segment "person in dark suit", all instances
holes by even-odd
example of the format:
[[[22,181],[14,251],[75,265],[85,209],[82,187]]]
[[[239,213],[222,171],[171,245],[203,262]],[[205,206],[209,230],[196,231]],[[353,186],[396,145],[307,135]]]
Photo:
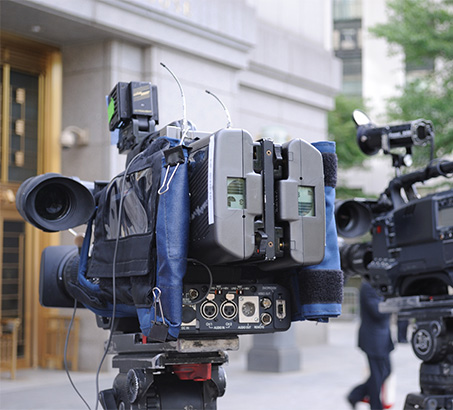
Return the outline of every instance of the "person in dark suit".
[[[398,343],[408,343],[407,335],[409,323],[409,319],[398,319],[397,324],[397,339]]]
[[[382,410],[383,406],[380,396],[383,383],[390,374],[391,370],[390,353],[394,348],[391,336],[390,325],[390,314],[379,313],[378,306],[379,302],[383,300],[376,292],[368,282],[363,281],[360,292],[360,308],[361,324],[359,329],[358,346],[367,356],[369,365],[370,375],[366,382],[355,387],[349,394],[347,398],[353,409],[358,401],[369,401],[372,410]]]

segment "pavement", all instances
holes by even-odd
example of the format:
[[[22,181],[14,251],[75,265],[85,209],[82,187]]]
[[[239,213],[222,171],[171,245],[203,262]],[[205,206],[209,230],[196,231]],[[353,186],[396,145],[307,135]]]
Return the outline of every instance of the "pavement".
[[[227,374],[227,386],[225,395],[217,400],[217,410],[284,410],[350,410],[351,408],[345,398],[349,391],[368,377],[366,357],[356,346],[358,321],[333,320],[328,324],[321,324],[317,326],[328,326],[328,342],[301,347],[301,369],[297,371],[277,373],[268,373],[247,371],[246,351],[241,350],[230,355],[230,361],[224,366]],[[2,374],[0,380],[0,409],[6,410],[23,409],[29,410],[74,409],[82,410],[87,408],[74,391],[64,371],[37,369],[18,370],[15,380],[9,380],[7,372]],[[396,344],[395,350],[391,355],[393,370],[392,376],[396,385],[394,392],[393,409],[403,409],[406,395],[410,392],[419,392],[418,377],[420,362],[415,356],[409,344]],[[95,374],[87,372],[72,372],[71,376],[75,384],[91,408],[95,410]],[[117,371],[114,369],[100,374],[100,389],[110,388]],[[355,409],[360,410],[370,409],[366,403],[359,403]]]

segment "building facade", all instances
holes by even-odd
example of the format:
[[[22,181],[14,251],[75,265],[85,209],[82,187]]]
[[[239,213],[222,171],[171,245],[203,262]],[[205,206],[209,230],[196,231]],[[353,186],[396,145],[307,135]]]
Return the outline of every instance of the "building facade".
[[[387,22],[386,0],[333,0],[333,46],[336,56],[343,62],[342,83],[341,93],[348,96],[361,97],[366,105],[370,118],[377,124],[387,124],[386,106],[388,99],[397,95],[404,84],[407,73],[403,54],[395,48],[391,49],[388,43],[383,39],[377,38],[370,33],[369,29],[378,24]],[[342,185],[360,189],[367,195],[376,195],[382,192],[394,174],[390,159],[379,155],[366,160],[362,166],[346,170],[340,170],[339,177]],[[351,140],[356,137],[351,134]]]
[[[19,356],[21,367],[50,365],[45,355],[50,322],[53,317],[69,315],[64,309],[44,309],[39,306],[38,284],[40,252],[45,246],[71,242],[70,234],[44,234],[24,223],[14,208],[14,197],[20,183],[29,176],[47,172],[57,172],[87,180],[108,180],[123,170],[125,161],[111,142],[107,119],[106,96],[118,81],[150,81],[158,86],[160,126],[182,118],[182,104],[177,83],[159,63],[164,63],[177,75],[186,95],[188,117],[201,130],[213,131],[226,126],[226,117],[221,107],[204,89],[214,92],[230,110],[233,126],[246,129],[255,137],[271,137],[281,141],[297,137],[311,141],[327,139],[327,112],[333,108],[334,96],[340,88],[341,64],[332,54],[331,3],[313,0],[278,2],[274,0],[62,0],[5,0],[0,2],[1,30],[1,68],[2,98],[0,243],[2,247],[1,317],[19,317],[21,321]],[[79,340],[79,370],[92,370],[102,354],[104,331],[97,329],[91,312],[81,312]]]
[[[377,120],[385,121],[386,100],[396,95],[404,84],[406,76],[406,68],[403,54],[395,48],[391,49],[388,43],[383,39],[377,38],[368,30],[379,23],[385,23],[387,19],[386,0],[371,1],[367,0],[333,0],[333,45],[336,56],[343,61],[343,77],[342,94],[363,97],[370,110],[370,114]]]

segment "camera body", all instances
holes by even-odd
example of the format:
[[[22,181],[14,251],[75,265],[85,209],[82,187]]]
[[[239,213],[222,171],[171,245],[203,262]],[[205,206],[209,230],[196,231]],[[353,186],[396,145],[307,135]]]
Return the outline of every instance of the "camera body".
[[[448,286],[453,286],[453,189],[420,198],[416,192],[414,184],[439,176],[446,176],[453,171],[453,164],[446,161],[427,165],[426,169],[396,176],[377,200],[366,200],[362,199],[339,201],[336,205],[336,216],[339,235],[348,238],[360,236],[369,231],[372,236],[371,243],[348,245],[344,245],[342,265],[351,273],[360,273],[385,297],[421,295],[448,295]],[[399,133],[399,139],[393,140],[393,147],[406,146],[410,153],[411,146],[422,141],[433,140],[434,136],[431,123],[423,120],[418,120],[410,123],[373,129],[373,125],[358,125],[358,140],[366,144],[367,139],[363,138],[364,130],[370,130],[372,146],[361,147],[365,153],[374,154],[381,148],[393,157],[393,164],[398,168],[403,165],[402,154],[394,154],[384,149],[389,139],[384,135],[379,145],[375,135],[382,135],[382,130],[397,129],[406,131]],[[415,131],[416,138],[408,138],[411,129]]]
[[[149,83],[117,83],[107,99],[110,130],[118,133],[118,150],[128,155],[125,171],[108,182],[89,183],[51,174],[32,178],[24,183],[17,198],[17,208],[25,219],[41,229],[52,232],[88,224],[82,248],[61,246],[45,248],[42,256],[40,284],[40,303],[48,307],[71,307],[75,302],[93,311],[100,318],[114,318],[127,328],[127,333],[141,333],[150,341],[163,342],[175,340],[180,336],[221,338],[247,333],[268,333],[287,330],[293,320],[306,319],[324,321],[341,313],[342,276],[339,267],[330,281],[329,289],[319,290],[326,277],[317,277],[317,269],[304,272],[325,260],[326,228],[325,170],[334,153],[325,154],[302,139],[295,139],[281,145],[269,140],[254,141],[246,130],[228,127],[214,132],[198,131],[183,119],[158,130],[157,88]],[[302,305],[313,307],[307,317],[294,317],[294,311]],[[336,179],[336,161],[329,166],[331,179]],[[329,241],[337,251],[336,236]],[[46,199],[38,207],[36,197]]]
[[[373,260],[367,265],[370,281],[384,296],[400,295],[405,296],[423,294],[431,294],[446,293],[445,287],[453,285],[453,189],[413,201],[385,215],[379,216],[374,219],[372,225],[372,238]]]

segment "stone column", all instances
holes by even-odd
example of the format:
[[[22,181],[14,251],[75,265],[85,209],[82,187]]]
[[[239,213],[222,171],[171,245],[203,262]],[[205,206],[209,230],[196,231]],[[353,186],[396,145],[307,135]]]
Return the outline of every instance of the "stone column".
[[[301,367],[301,354],[297,345],[295,328],[293,327],[285,332],[278,332],[271,334],[253,335],[253,346],[249,351],[247,357],[247,369],[250,371],[275,372],[281,372],[298,371]]]

